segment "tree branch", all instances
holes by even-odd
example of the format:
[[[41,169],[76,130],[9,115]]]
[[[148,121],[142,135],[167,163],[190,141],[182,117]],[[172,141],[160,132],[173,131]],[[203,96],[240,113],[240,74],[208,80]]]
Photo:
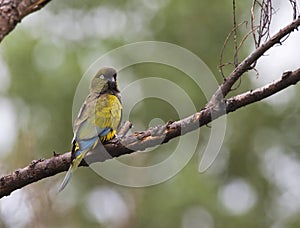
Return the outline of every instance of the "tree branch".
[[[211,100],[208,103],[206,107],[209,107],[214,105],[224,98],[230,92],[232,87],[237,80],[246,72],[249,70],[253,69],[252,66],[260,57],[264,55],[264,53],[276,44],[281,44],[281,40],[295,30],[300,26],[300,17],[298,17],[298,18],[275,34],[267,41],[259,47],[240,63],[229,76],[225,78],[224,82],[213,95]]]
[[[120,139],[114,139],[104,145],[105,149],[109,154],[103,153],[102,148],[97,148],[92,152],[88,154],[86,159],[94,161],[104,161],[111,158],[133,153],[133,152],[145,150],[147,148],[165,143],[174,138],[183,135],[211,122],[213,117],[215,119],[227,113],[232,112],[242,107],[261,100],[274,94],[300,81],[300,68],[292,72],[285,72],[280,79],[263,87],[233,97],[225,101],[226,112],[214,107],[207,108],[188,117],[181,120],[150,128],[145,131],[136,132],[129,136],[124,137]],[[0,198],[8,195],[13,191],[29,184],[54,175],[67,170],[71,161],[70,152],[59,155],[55,154],[51,158],[32,161],[27,167],[17,170],[12,173],[0,178]],[[127,121],[125,129],[129,129],[130,123]],[[84,161],[80,166],[88,166]],[[99,154],[103,155],[100,158]]]
[[[7,34],[9,34],[22,19],[29,14],[34,12],[40,9],[46,5],[47,3],[51,1],[52,0],[0,0],[0,42],[2,41]]]
[[[294,85],[298,83],[300,79],[300,67],[298,70],[292,71],[284,72],[281,78],[276,81],[257,89],[249,91],[231,98],[226,101],[226,112],[228,113],[233,112],[238,109],[249,104],[259,101],[268,97],[276,93],[281,91],[286,88],[292,85]]]

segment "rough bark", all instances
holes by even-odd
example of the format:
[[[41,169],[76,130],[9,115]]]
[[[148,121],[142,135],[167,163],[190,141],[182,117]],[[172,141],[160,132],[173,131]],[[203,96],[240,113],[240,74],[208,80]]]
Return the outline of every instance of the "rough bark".
[[[27,15],[36,11],[40,9],[47,4],[51,0],[0,0],[0,43],[8,33],[12,31],[19,22]]]

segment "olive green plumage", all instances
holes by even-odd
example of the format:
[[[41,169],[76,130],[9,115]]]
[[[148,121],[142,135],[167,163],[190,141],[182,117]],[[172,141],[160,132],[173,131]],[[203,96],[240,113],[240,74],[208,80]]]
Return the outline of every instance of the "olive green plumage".
[[[72,161],[69,169],[59,189],[59,192],[63,190],[69,181],[72,175],[86,154],[88,152],[95,148],[98,143],[108,141],[114,137],[121,120],[122,110],[120,95],[117,85],[116,79],[117,73],[115,69],[106,67],[99,70],[92,80],[90,86],[90,92],[82,106],[77,117],[74,122],[73,127],[74,136],[72,141],[73,145],[71,159]]]

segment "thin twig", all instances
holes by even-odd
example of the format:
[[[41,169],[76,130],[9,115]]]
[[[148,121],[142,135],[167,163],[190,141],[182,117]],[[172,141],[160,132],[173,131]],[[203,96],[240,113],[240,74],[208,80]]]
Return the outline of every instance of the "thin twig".
[[[128,132],[132,127],[132,123],[129,121],[125,121],[125,122],[119,130],[117,134],[119,138],[123,138]]]
[[[285,27],[283,28],[271,37],[264,43],[262,44],[254,51],[239,64],[231,73],[226,79],[223,84],[219,87],[212,97],[211,99],[205,107],[209,107],[213,106],[217,103],[218,103],[226,97],[226,95],[230,92],[233,85],[244,73],[251,69],[253,69],[253,65],[258,59],[259,58],[264,55],[266,51],[267,51],[276,44],[281,44],[282,40],[283,39],[289,34],[295,30],[300,26],[300,17],[298,17],[298,18]]]
[[[294,21],[297,17],[298,14],[299,16],[299,12],[297,12],[297,4],[296,0],[289,0],[290,3],[292,7],[293,13],[293,19]]]
[[[237,45],[238,47],[237,42],[237,31],[236,14],[236,9],[235,0],[233,0],[233,5],[232,3],[233,7],[233,34],[234,50],[234,66],[237,67],[239,62],[238,61],[238,50]]]
[[[224,79],[225,79],[225,76],[223,71],[223,67],[229,65],[235,66],[236,68],[235,63],[230,62],[224,63],[223,62],[223,58],[225,51],[226,46],[227,48],[228,42],[229,42],[231,37],[234,32],[235,28],[233,28],[229,33],[226,38],[222,47],[222,48],[219,60],[219,65],[218,67],[219,71]],[[241,25],[248,23],[245,21],[240,23],[239,23],[236,28],[236,30],[241,26],[243,26]]]

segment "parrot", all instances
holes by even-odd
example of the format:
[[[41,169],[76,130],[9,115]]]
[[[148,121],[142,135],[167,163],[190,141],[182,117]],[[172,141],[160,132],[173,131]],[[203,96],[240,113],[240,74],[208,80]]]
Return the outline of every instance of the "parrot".
[[[112,139],[116,136],[116,132],[121,122],[122,114],[121,94],[118,88],[116,79],[117,75],[117,71],[113,68],[109,67],[102,67],[90,81],[89,93],[80,109],[77,117],[73,123],[73,128],[74,136],[72,141],[71,162],[69,169],[63,181],[58,190],[59,193],[64,189],[70,180],[72,175],[88,152],[92,150],[100,143],[104,143]]]

